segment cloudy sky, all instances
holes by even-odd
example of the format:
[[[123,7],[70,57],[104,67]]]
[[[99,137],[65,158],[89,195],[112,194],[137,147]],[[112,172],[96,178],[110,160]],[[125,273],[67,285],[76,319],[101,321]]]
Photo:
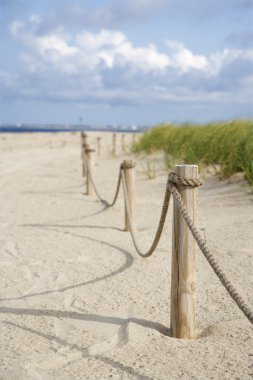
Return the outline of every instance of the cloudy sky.
[[[66,123],[77,124],[82,117],[83,123],[98,124],[132,124],[151,125],[166,121],[202,122],[243,117],[253,117],[253,0],[66,0],[0,0],[1,50],[0,73],[0,122],[29,123]]]

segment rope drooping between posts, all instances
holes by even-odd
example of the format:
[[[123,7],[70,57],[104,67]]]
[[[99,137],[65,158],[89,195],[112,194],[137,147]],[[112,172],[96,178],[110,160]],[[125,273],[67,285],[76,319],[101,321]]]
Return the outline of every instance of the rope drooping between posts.
[[[101,197],[96,187],[90,170],[89,163],[84,155],[85,164],[87,172],[87,176],[89,176],[91,183],[94,189],[96,195],[100,201],[106,205],[106,208],[113,207],[115,204],[118,198],[120,188],[121,180],[121,168],[119,171],[118,179],[115,194],[111,203],[108,202],[108,201]]]
[[[129,223],[130,231],[135,248],[137,252],[141,257],[146,258],[152,255],[156,248],[160,240],[165,222],[168,210],[170,198],[170,193],[166,186],[166,189],[160,219],[155,237],[151,246],[149,250],[143,253],[139,247],[131,216],[129,202],[124,169],[131,169],[136,165],[134,161],[125,161],[120,165],[120,169],[119,173],[117,186],[114,198],[111,203],[101,197],[96,187],[90,170],[89,163],[84,154],[84,158],[87,171],[87,175],[90,179],[96,195],[101,202],[105,204],[107,208],[112,207],[116,202],[119,193],[121,181],[123,185],[123,191],[128,221]]]
[[[177,188],[176,185],[195,187],[203,185],[203,181],[200,179],[194,179],[180,178],[173,172],[169,174],[160,218],[156,234],[150,249],[144,253],[140,250],[137,240],[131,216],[128,195],[125,176],[123,165],[121,164],[119,173],[117,186],[114,198],[110,204],[100,196],[97,190],[90,171],[89,165],[85,157],[87,173],[89,176],[93,187],[97,196],[101,202],[105,203],[107,207],[111,207],[115,204],[118,197],[121,181],[122,179],[124,197],[126,210],[130,231],[135,248],[137,252],[141,257],[146,258],[152,255],[158,244],[162,234],[168,210],[170,198],[172,196],[177,206],[200,249],[220,281],[234,301],[250,322],[253,324],[253,313],[246,303],[226,277],[210,250],[206,245],[199,232],[192,220]]]
[[[181,178],[177,177],[175,173],[170,173],[168,181],[168,189],[177,205],[179,210],[198,245],[213,270],[228,293],[240,309],[253,325],[253,313],[243,299],[238,293],[234,287],[226,277],[210,250],[207,246],[205,242],[202,238],[198,230],[194,224],[184,203],[182,200],[181,196],[175,185],[182,185],[194,187],[202,185],[202,181],[198,179],[193,181],[186,178]]]
[[[129,224],[131,236],[132,236],[133,243],[137,252],[141,257],[146,258],[152,255],[152,254],[155,250],[160,240],[163,230],[168,210],[169,206],[170,196],[170,192],[167,186],[166,187],[162,209],[160,218],[158,226],[155,237],[152,244],[148,251],[144,252],[142,252],[137,241],[136,233],[133,224],[131,216],[127,189],[125,175],[124,170],[122,170],[121,173],[123,189],[125,203],[127,216]]]
[[[171,194],[176,203],[186,223],[198,245],[200,249],[209,263],[222,284],[224,286],[228,293],[240,309],[253,325],[253,313],[249,308],[243,299],[238,293],[232,284],[228,280],[215,259],[210,250],[206,245],[199,232],[191,219],[187,209],[175,185],[195,187],[201,186],[204,182],[200,179],[190,179],[177,177],[176,173],[170,173],[168,178],[164,200],[161,216],[156,235],[150,249],[146,253],[142,253],[139,248],[136,238],[131,216],[125,178],[124,173],[122,173],[122,181],[128,221],[129,221],[130,231],[134,245],[138,254],[145,258],[150,256],[156,248],[161,236],[167,213]]]

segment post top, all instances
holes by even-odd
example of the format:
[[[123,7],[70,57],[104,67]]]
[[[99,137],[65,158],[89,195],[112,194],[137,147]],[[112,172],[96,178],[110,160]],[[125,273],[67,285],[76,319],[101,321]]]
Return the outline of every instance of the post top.
[[[189,178],[194,179],[198,178],[198,165],[180,164],[174,166],[174,171],[177,176],[183,178]]]
[[[124,160],[121,165],[122,168],[125,169],[131,169],[135,167],[136,166],[136,162],[133,160]]]

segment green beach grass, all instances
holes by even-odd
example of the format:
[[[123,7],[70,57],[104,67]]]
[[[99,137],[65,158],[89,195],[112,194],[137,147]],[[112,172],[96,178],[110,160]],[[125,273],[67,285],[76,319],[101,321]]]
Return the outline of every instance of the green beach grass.
[[[150,154],[162,149],[166,153],[168,167],[177,162],[204,165],[212,165],[219,168],[218,173],[221,178],[226,178],[235,173],[243,172],[249,183],[253,185],[253,120],[236,120],[224,123],[215,123],[203,125],[168,125],[166,124],[155,127],[146,132],[141,138],[138,143],[134,144],[133,149],[135,153],[144,152]]]

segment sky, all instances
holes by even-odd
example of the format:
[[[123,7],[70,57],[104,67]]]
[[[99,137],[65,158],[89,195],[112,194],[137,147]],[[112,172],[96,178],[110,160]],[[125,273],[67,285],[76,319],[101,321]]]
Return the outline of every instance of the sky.
[[[132,125],[153,125],[165,122],[206,122],[239,118],[253,118],[253,0],[65,0],[0,0],[0,123],[44,123],[105,125],[109,124]]]

